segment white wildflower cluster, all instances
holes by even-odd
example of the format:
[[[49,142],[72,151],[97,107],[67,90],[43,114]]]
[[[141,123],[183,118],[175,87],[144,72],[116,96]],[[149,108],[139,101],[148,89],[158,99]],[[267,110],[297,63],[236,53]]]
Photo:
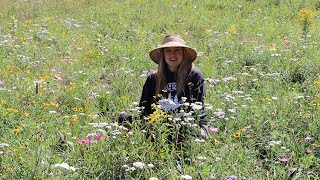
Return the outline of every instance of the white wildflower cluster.
[[[135,162],[131,165],[133,166],[125,165],[124,165],[121,167],[125,169],[125,171],[130,172],[132,172],[138,169],[152,168],[156,167],[151,163],[150,163],[146,165],[145,163],[141,162],[137,161],[139,162]]]
[[[191,103],[191,105],[190,105],[192,109],[196,111],[199,110],[203,109],[203,106],[201,102],[194,102],[196,103]]]
[[[162,99],[158,101],[158,108],[162,109],[163,111],[167,112],[177,109],[177,106],[175,102],[170,99]]]
[[[192,177],[189,175],[181,175],[181,179],[190,180],[192,180]]]
[[[0,148],[9,147],[9,144],[5,143],[1,143],[0,146]],[[5,152],[0,149],[0,155],[3,155],[4,153]]]
[[[60,164],[54,164],[53,167],[55,168],[60,167],[68,170],[75,171],[76,169],[76,168],[72,166],[68,166],[70,165],[66,163],[62,163]]]
[[[226,115],[224,111],[221,109],[217,109],[214,113],[214,117],[219,118],[217,119],[221,119],[225,118],[225,114]]]

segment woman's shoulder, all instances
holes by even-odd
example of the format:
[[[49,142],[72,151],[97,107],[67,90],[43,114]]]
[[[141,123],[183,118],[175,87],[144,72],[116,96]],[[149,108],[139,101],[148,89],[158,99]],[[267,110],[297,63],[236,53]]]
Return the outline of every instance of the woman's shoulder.
[[[192,79],[196,79],[194,78],[198,79],[201,78],[199,79],[204,79],[204,75],[203,74],[200,70],[196,68],[192,68],[189,74],[189,77]]]
[[[147,72],[147,79],[152,80],[156,79],[156,77],[157,71],[153,70],[151,70]]]

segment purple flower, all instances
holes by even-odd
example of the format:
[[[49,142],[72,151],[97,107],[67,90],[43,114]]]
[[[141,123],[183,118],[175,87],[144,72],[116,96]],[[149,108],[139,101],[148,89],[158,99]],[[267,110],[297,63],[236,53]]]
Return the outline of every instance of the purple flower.
[[[80,144],[84,144],[86,142],[83,140],[78,140],[77,143]]]
[[[287,162],[291,159],[290,158],[286,158],[280,157],[276,159],[282,162]]]
[[[85,141],[85,143],[89,143],[93,142],[93,138],[86,138]]]
[[[0,80],[0,85],[6,84],[4,82],[4,81]]]
[[[98,134],[97,135],[96,133],[95,138],[99,140],[102,138],[102,135]]]
[[[237,180],[239,178],[235,175],[232,175],[228,177],[228,180]]]
[[[210,130],[215,133],[216,132],[218,131],[218,128],[212,127],[211,126]]]
[[[290,42],[290,41],[286,39],[284,40],[283,40],[281,44],[284,45],[291,43]]]
[[[311,149],[307,149],[306,152],[308,154],[312,153],[312,150]]]

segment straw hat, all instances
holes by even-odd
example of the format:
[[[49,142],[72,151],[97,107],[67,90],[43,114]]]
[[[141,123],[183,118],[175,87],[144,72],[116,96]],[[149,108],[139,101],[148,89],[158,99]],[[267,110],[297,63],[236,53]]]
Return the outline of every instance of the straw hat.
[[[162,42],[162,45],[160,45],[156,48],[152,50],[151,50],[149,54],[151,59],[156,63],[158,64],[160,57],[160,53],[162,48],[171,47],[182,47],[185,49],[184,56],[184,57],[188,59],[192,62],[197,58],[197,54],[195,50],[192,48],[186,45],[184,40],[179,36],[175,35],[166,35]]]

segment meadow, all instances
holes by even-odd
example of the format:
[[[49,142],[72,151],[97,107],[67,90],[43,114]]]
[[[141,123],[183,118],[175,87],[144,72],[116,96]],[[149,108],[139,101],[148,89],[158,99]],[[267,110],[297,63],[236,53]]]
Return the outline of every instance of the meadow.
[[[315,0],[219,0],[215,1],[205,0],[184,1],[114,0],[0,0],[0,179],[213,179],[320,179],[320,36],[320,0]],[[206,79],[206,91],[205,108],[210,127],[209,138],[195,137],[186,142],[187,149],[180,150],[167,143],[168,129],[162,121],[167,116],[159,111],[152,117],[158,128],[153,139],[148,137],[148,132],[140,126],[148,122],[135,121],[129,129],[116,123],[118,114],[124,111],[139,115],[137,106],[148,71],[157,68],[147,55],[162,39],[165,34],[179,34],[199,53],[194,65],[202,71]],[[170,119],[184,126],[193,126],[196,122],[180,122],[178,113]]]

